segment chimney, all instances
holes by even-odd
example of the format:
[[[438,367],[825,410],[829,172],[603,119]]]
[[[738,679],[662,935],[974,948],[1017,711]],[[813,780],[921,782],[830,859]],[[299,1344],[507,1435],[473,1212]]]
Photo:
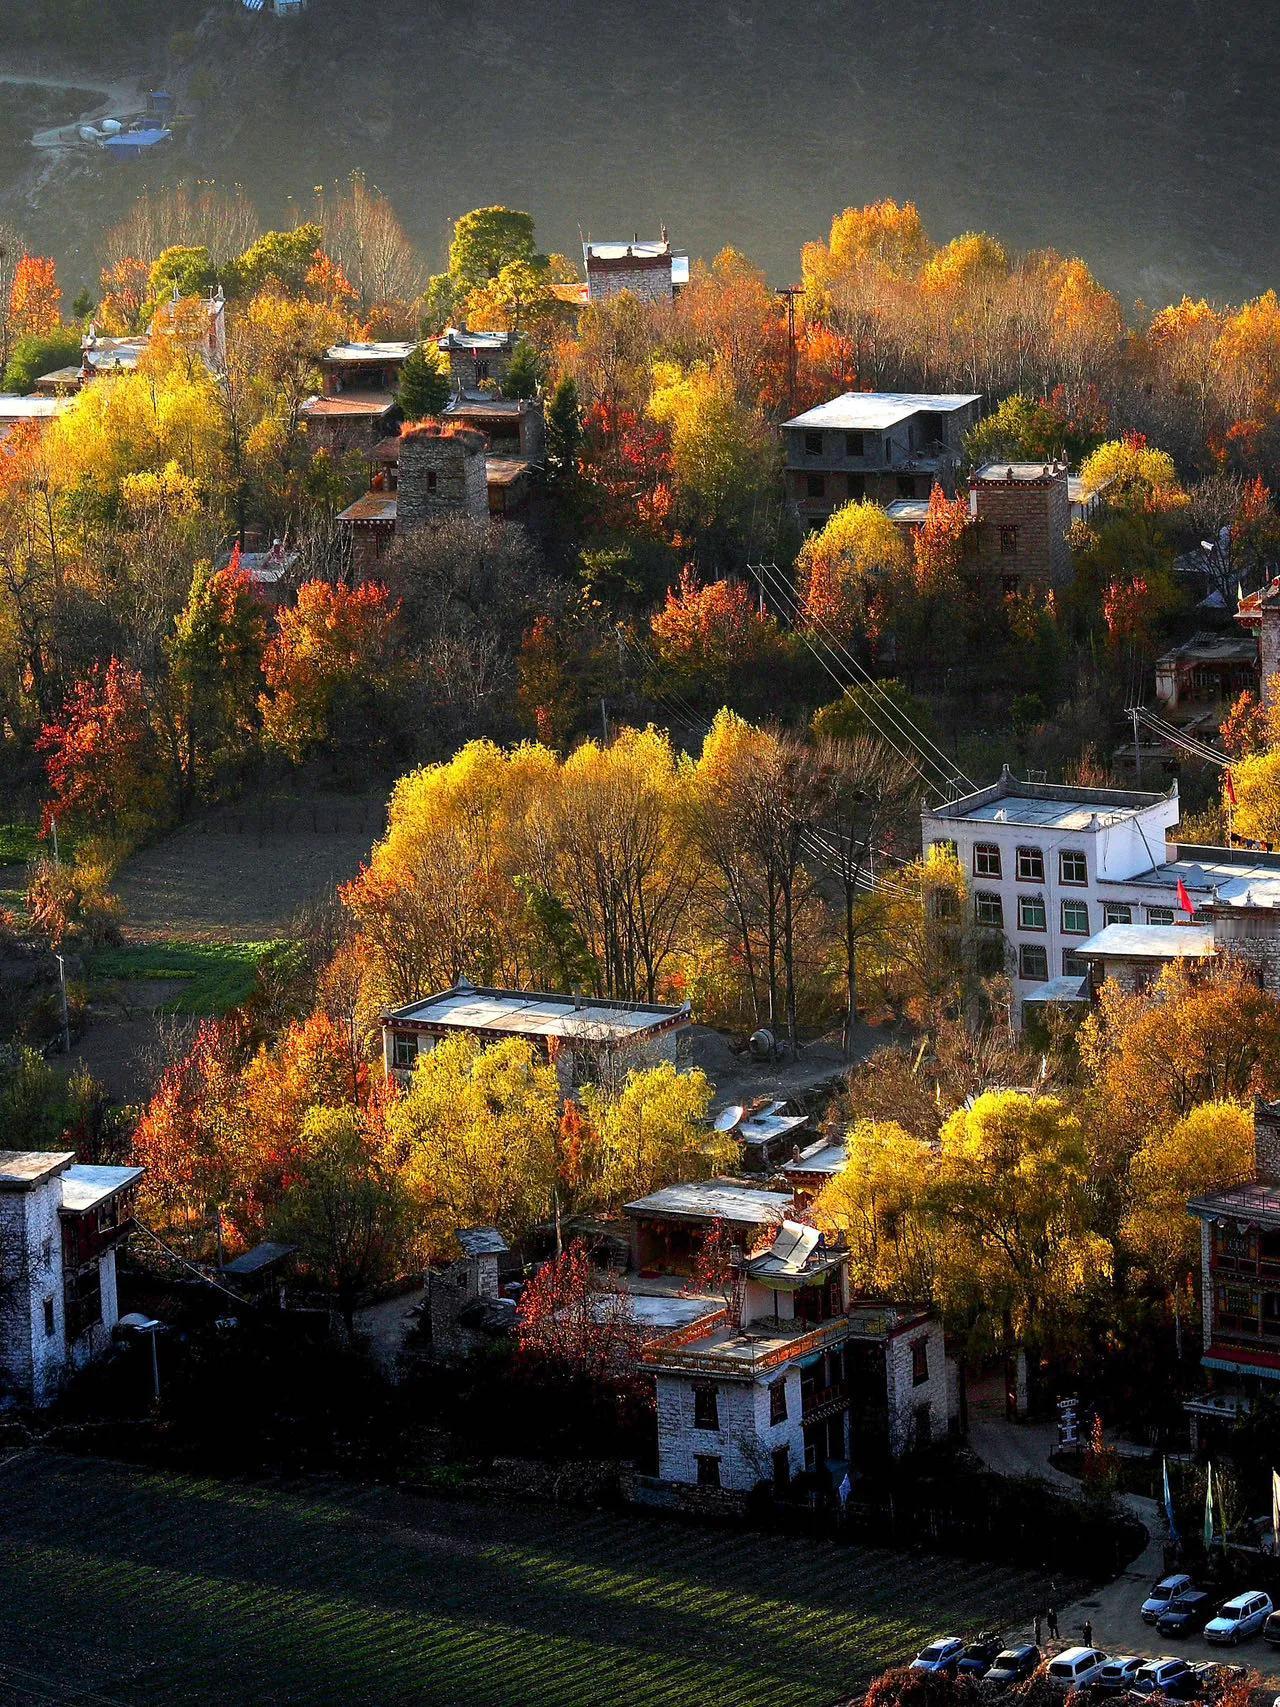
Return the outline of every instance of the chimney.
[[[1254,1099],[1255,1148],[1255,1176],[1257,1183],[1268,1185],[1280,1185],[1280,1102],[1268,1102],[1258,1096]]]

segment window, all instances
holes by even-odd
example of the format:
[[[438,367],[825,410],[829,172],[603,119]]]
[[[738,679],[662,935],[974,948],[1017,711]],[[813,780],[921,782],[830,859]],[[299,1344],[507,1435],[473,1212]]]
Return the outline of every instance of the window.
[[[438,487],[438,476],[437,472],[433,470],[428,470],[426,476],[426,487],[428,492],[434,493]]]
[[[488,380],[490,376],[490,365],[487,359],[476,358],[474,365],[476,382],[483,382]]]
[[[998,928],[1003,928],[1003,909],[1002,900],[999,895],[977,891],[975,895],[975,921],[980,925]]]
[[[694,1428],[701,1430],[715,1430],[719,1429],[718,1412],[718,1389],[714,1383],[698,1382],[694,1387]]]
[[[418,1047],[416,1035],[395,1033],[393,1037],[393,1068],[399,1070],[411,1070],[417,1061]]]
[[[1061,905],[1062,930],[1064,934],[1088,936],[1089,932],[1088,904],[1082,901],[1064,900]]]
[[[1018,907],[1019,927],[1024,930],[1045,931],[1047,926],[1045,902],[1042,895],[1018,895]]]
[[[717,1488],[721,1486],[719,1457],[699,1454],[695,1455],[696,1481],[699,1487]]]
[[[917,1386],[927,1383],[929,1377],[928,1352],[928,1339],[922,1336],[911,1343],[912,1368],[912,1385]]]
[[[811,473],[806,476],[806,484],[807,496],[812,499],[822,499],[825,495],[825,479],[823,475]]]
[[[99,1232],[108,1232],[113,1230],[119,1225],[119,1199],[113,1196],[98,1206],[96,1213],[96,1225]]]
[[[942,857],[957,859],[957,845],[954,840],[940,839],[930,842],[930,851]]]
[[[851,501],[860,501],[864,499],[866,494],[866,480],[863,474],[851,473],[846,476],[847,497]]]
[[[845,449],[845,455],[850,458],[861,458],[864,454],[864,438],[861,431],[848,431],[844,433]]]
[[[1153,925],[1172,925],[1174,921],[1173,908],[1146,906],[1145,911],[1147,923]]]
[[[1048,975],[1047,951],[1042,945],[1024,943],[1019,946],[1019,976],[1025,980],[1040,982],[1047,981]]]
[[[1005,524],[999,527],[999,536],[1000,554],[1005,555],[1017,555],[1019,530],[1016,525]]]
[[[1017,851],[1017,876],[1020,881],[1029,882],[1044,882],[1044,864],[1041,850],[1029,847],[1020,847]]]
[[[94,1262],[67,1279],[65,1290],[66,1330],[68,1339],[74,1339],[101,1322],[102,1316],[100,1272],[98,1263]]]
[[[954,923],[960,916],[960,905],[958,897],[947,889],[939,887],[928,896],[929,915],[935,920]]]
[[[1130,925],[1132,921],[1132,907],[1128,904],[1113,902],[1104,903],[1103,913],[1104,919],[1104,925]]]
[[[53,1338],[56,1330],[55,1301],[52,1295],[43,1300],[44,1324],[45,1337]]]
[[[1063,975],[1069,977],[1084,977],[1088,975],[1088,964],[1076,951],[1068,949],[1063,951]]]
[[[785,1376],[777,1379],[769,1384],[770,1424],[774,1425],[787,1421],[787,1404]]]
[[[979,844],[974,846],[974,875],[996,878],[1001,877],[1001,856],[999,846],[994,844]]]
[[[809,431],[804,434],[804,450],[807,455],[818,456],[823,453],[823,436],[821,432]]]
[[[1087,860],[1083,850],[1065,849],[1059,853],[1059,874],[1062,885],[1083,886],[1088,882]]]

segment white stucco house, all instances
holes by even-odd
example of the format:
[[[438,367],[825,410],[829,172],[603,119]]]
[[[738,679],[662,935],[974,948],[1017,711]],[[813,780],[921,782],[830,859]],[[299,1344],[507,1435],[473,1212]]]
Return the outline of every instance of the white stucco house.
[[[0,1389],[38,1407],[54,1400],[66,1375],[82,1368],[107,1349],[118,1318],[116,1249],[131,1224],[133,1194],[143,1169],[77,1164],[72,1152],[0,1151]]]

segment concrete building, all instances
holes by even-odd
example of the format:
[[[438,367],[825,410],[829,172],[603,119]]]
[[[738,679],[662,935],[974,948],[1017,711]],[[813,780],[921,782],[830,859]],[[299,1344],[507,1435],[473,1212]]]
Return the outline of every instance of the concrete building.
[[[20,429],[31,427],[37,432],[42,432],[49,422],[70,405],[70,397],[44,394],[23,395],[0,393],[0,449]]]
[[[53,1401],[67,1375],[84,1367],[108,1348],[117,1319],[116,1248],[130,1229],[133,1193],[143,1169],[76,1165],[73,1152],[30,1152],[0,1151],[0,1383],[27,1403],[40,1406]]]
[[[584,242],[583,249],[587,298],[590,302],[604,302],[625,293],[652,304],[670,304],[689,279],[689,259],[686,253],[673,251],[665,226],[657,242],[640,240],[637,233],[630,242]]]
[[[897,500],[927,499],[935,481],[953,496],[966,433],[977,423],[981,402],[980,394],[890,394],[850,391],[784,422],[786,491],[805,525],[818,528],[844,503],[868,498],[887,505]]]
[[[690,1008],[476,986],[463,982],[443,992],[385,1013],[381,1019],[386,1074],[404,1078],[411,1072],[420,1053],[429,1052],[441,1039],[462,1033],[488,1043],[515,1036],[530,1042],[556,1066],[564,1089],[622,1074],[634,1067],[678,1060],[680,1036],[690,1025]]]
[[[1011,596],[1034,589],[1041,591],[1064,586],[1071,579],[1072,561],[1067,537],[1072,522],[1067,464],[1061,463],[987,463],[974,474],[970,487],[970,509],[977,537],[977,550],[983,573],[999,577],[999,591]]]
[[[402,367],[417,346],[415,341],[351,341],[331,346],[321,360],[323,396],[332,397],[354,393],[358,395],[379,394],[390,400],[398,387]]]

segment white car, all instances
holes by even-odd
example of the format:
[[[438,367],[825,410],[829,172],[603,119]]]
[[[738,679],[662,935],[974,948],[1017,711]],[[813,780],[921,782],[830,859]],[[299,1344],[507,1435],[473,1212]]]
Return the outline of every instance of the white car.
[[[1092,1648],[1077,1646],[1065,1650],[1054,1657],[1047,1669],[1047,1676],[1050,1683],[1056,1687],[1065,1690],[1078,1689],[1093,1682],[1109,1658],[1105,1652]]]
[[[1157,1583],[1141,1606],[1141,1616],[1146,1623],[1153,1624],[1169,1609],[1171,1603],[1181,1595],[1191,1590],[1193,1586],[1192,1578],[1184,1573],[1166,1577]]]
[[[1207,1641],[1219,1644],[1233,1644],[1258,1634],[1274,1607],[1268,1594],[1256,1591],[1245,1591],[1235,1596],[1223,1605],[1216,1616],[1205,1625],[1204,1634]]]
[[[958,1638],[935,1638],[911,1663],[910,1669],[936,1673],[954,1672],[965,1650],[965,1642]]]

